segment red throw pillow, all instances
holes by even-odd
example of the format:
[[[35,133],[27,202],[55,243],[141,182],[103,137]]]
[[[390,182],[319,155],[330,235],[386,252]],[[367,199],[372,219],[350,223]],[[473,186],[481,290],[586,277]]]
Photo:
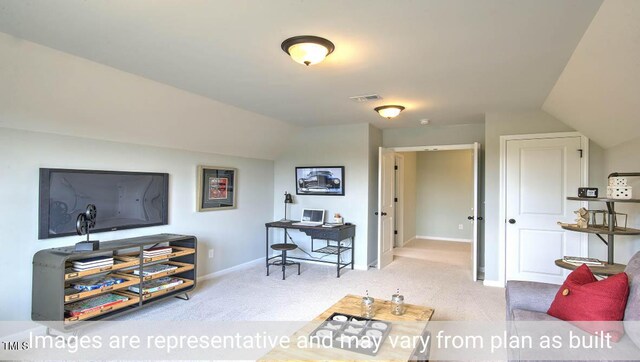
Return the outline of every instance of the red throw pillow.
[[[628,275],[624,272],[599,281],[594,276],[590,269],[585,265],[581,265],[567,276],[565,281],[557,293],[547,313],[552,316],[567,321],[592,334],[606,335],[607,333],[611,336],[611,340],[617,342],[625,334],[622,322],[629,293]]]

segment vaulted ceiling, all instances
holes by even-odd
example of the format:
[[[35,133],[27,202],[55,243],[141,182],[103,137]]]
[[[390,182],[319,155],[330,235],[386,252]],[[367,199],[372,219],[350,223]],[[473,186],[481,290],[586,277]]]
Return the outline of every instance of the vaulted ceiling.
[[[640,0],[606,0],[599,10],[543,106],[544,110],[581,132],[606,148],[640,137]]]
[[[382,128],[416,126],[420,118],[430,118],[433,124],[482,123],[486,112],[540,109],[601,4],[601,0],[434,0],[428,1],[394,0],[309,1],[295,0],[163,0],[64,0],[2,0],[0,4],[0,31],[272,118],[303,126],[368,122]],[[335,42],[336,50],[325,62],[308,68],[291,61],[280,48],[280,43],[289,36],[311,34],[325,37]],[[373,107],[387,103],[401,103],[408,109],[393,121],[384,120],[372,111]],[[361,104],[350,101],[348,96],[379,93],[383,101]],[[573,118],[573,113],[556,108],[552,97],[547,106],[560,115]]]

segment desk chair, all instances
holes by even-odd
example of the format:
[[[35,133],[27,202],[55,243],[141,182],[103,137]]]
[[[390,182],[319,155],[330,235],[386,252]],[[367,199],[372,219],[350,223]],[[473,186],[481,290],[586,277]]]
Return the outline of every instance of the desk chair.
[[[286,258],[287,251],[289,251],[297,249],[297,245],[290,243],[279,243],[271,245],[271,249],[275,251],[281,251],[281,260],[277,260],[267,264],[267,276],[269,276],[269,270],[270,266],[282,266],[282,279],[285,280],[285,267],[293,265],[297,265],[298,271],[298,275],[300,275],[300,262],[288,262]]]

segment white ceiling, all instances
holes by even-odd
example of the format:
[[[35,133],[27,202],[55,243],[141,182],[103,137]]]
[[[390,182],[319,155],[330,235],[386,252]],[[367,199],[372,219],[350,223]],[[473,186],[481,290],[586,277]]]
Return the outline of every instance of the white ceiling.
[[[604,2],[571,58],[545,103],[543,109],[574,128],[580,131],[603,147],[608,148],[633,139],[640,137],[640,0],[617,0]]]
[[[420,118],[430,118],[433,124],[482,123],[486,112],[539,109],[601,4],[601,0],[437,0],[432,1],[390,0],[313,1],[295,0],[163,0],[68,0],[62,1],[0,0],[0,31],[267,116],[303,126],[369,122],[379,127],[416,126]],[[335,42],[336,50],[324,63],[307,68],[290,60],[279,47],[284,38],[303,34],[323,36]],[[383,120],[371,109],[385,103],[401,103],[408,109],[394,121]],[[356,104],[348,96],[378,93],[386,99],[374,103]]]

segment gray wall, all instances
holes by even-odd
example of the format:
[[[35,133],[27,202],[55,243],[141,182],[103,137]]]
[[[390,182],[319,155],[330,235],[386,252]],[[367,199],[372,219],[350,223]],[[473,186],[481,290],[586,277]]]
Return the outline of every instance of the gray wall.
[[[473,202],[473,150],[453,150],[451,151],[425,151],[417,153],[416,190],[416,235],[426,237],[459,239],[471,241],[473,234],[471,224],[466,218],[472,214]],[[463,225],[463,230],[459,230],[459,224]]]
[[[610,173],[615,172],[640,172],[640,138],[610,148],[605,150],[605,174],[602,180],[606,180],[606,176]],[[640,251],[640,237],[636,236],[616,236],[615,247],[615,262],[626,264],[634,253]],[[629,214],[628,226],[634,228],[640,228],[640,204],[634,204],[616,203],[616,211]],[[628,177],[629,184],[633,187],[632,191],[634,199],[640,199],[640,177]],[[596,250],[598,258],[606,258],[606,248],[601,241]],[[606,192],[606,188],[601,188],[600,192]],[[598,207],[603,207],[601,202]]]
[[[283,193],[287,191],[294,194],[294,203],[290,208],[292,218],[299,219],[302,209],[307,208],[325,209],[330,217],[335,213],[340,213],[346,222],[354,223],[356,227],[355,262],[359,268],[366,268],[368,260],[370,182],[370,159],[372,151],[369,145],[370,139],[369,123],[351,125],[315,127],[302,129],[290,139],[285,151],[275,162],[274,176],[275,175],[274,187],[270,193],[273,198],[273,208],[272,217],[277,220],[283,218]],[[296,186],[294,171],[296,166],[345,166],[345,196],[319,196],[295,195]],[[308,252],[308,236],[292,230],[291,235]],[[282,231],[274,230],[272,236],[277,240],[282,240]]]
[[[104,141],[0,128],[0,198],[6,207],[0,208],[0,226],[3,251],[0,255],[0,264],[4,270],[11,270],[11,278],[5,278],[4,290],[11,290],[15,298],[2,298],[0,305],[0,320],[29,320],[31,304],[31,267],[33,255],[40,249],[72,245],[82,238],[75,236],[38,240],[38,197],[39,167],[109,170],[165,172],[170,174],[169,225],[95,234],[100,241],[167,232],[195,235],[199,239],[198,274],[204,275],[263,257],[264,253],[264,223],[273,217],[273,161],[218,155]],[[237,209],[221,211],[196,212],[196,165],[205,165],[234,167],[238,169],[238,186]],[[207,257],[210,247],[215,249],[213,260]]]
[[[532,111],[530,112],[504,113],[487,113],[485,120],[485,192],[485,241],[484,245],[485,265],[485,280],[495,281],[500,280],[499,271],[499,240],[498,236],[499,200],[499,171],[500,135],[510,135],[544,133],[574,131],[569,127],[543,111]]]
[[[383,130],[383,147],[399,147],[412,146],[435,145],[470,144],[476,142],[483,143],[485,135],[485,124],[464,124],[462,125],[456,125],[444,126],[432,125],[409,128],[396,128]]]

